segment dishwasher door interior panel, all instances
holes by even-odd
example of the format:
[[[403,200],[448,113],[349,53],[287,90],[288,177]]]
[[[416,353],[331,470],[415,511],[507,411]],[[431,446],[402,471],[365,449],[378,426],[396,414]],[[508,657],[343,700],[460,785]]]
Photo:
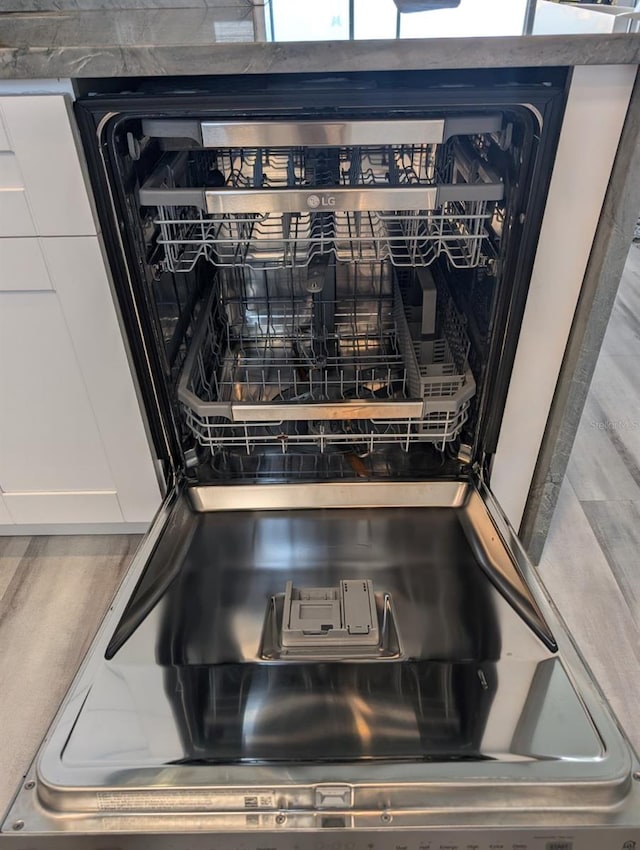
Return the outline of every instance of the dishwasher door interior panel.
[[[573,651],[520,551],[513,549],[487,492],[470,485],[432,482],[408,485],[331,485],[335,502],[370,502],[370,507],[319,508],[301,499],[301,490],[292,484],[289,508],[263,484],[244,493],[255,496],[256,509],[198,511],[185,492],[175,499],[149,558],[135,564],[34,765],[35,794],[19,793],[9,818],[21,817],[39,832],[60,828],[92,832],[100,823],[126,830],[162,830],[186,817],[199,828],[216,830],[223,824],[264,825],[284,810],[289,825],[316,826],[325,809],[348,809],[349,824],[365,826],[389,808],[398,822],[455,810],[462,805],[509,819],[523,809],[602,807],[618,811],[629,793],[631,758],[618,731],[580,667],[566,665]],[[288,580],[300,588],[330,588],[345,580],[363,579],[391,600],[399,639],[399,658],[265,660],[262,654],[270,598],[282,592]],[[322,804],[325,784],[338,784],[332,803]],[[376,506],[383,499],[413,503],[400,508]]]

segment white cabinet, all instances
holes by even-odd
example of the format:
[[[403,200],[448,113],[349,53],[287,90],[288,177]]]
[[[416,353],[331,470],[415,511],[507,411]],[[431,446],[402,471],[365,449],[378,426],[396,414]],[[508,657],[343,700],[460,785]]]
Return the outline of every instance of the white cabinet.
[[[519,528],[544,435],[554,395],[582,286],[637,71],[633,65],[579,66],[574,69],[557,150],[522,324],[491,476],[491,487],[512,525]]]
[[[43,255],[41,241],[36,238],[0,238],[0,292],[23,290],[27,291],[52,290],[52,285]]]
[[[44,491],[116,491],[79,365],[56,292],[4,292],[0,296],[0,441],[0,482],[4,493]]]
[[[82,373],[88,398],[92,407],[117,493],[124,520],[128,522],[147,522],[153,517],[160,503],[159,487],[139,404],[135,391],[111,292],[100,241],[94,237],[42,239],[45,260],[64,313],[66,323]]]
[[[54,530],[56,525],[75,526],[149,523],[160,503],[161,494],[152,453],[120,329],[109,278],[67,100],[62,94],[0,96],[0,533],[25,525]]]
[[[3,151],[0,154],[0,236],[30,236],[35,235],[36,231],[31,211],[28,203],[23,179],[18,166],[18,162],[14,153]]]
[[[91,200],[76,143],[69,100],[62,95],[0,96],[0,119],[3,128],[0,134],[0,236],[24,236],[89,235],[97,232]]]

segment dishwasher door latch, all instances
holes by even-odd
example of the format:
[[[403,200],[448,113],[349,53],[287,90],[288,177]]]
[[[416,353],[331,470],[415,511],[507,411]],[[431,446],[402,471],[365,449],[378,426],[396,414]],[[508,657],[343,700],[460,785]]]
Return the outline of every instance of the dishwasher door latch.
[[[335,784],[337,785],[320,785],[315,787],[315,807],[319,809],[342,809],[351,808],[353,804],[353,790],[351,786]]]

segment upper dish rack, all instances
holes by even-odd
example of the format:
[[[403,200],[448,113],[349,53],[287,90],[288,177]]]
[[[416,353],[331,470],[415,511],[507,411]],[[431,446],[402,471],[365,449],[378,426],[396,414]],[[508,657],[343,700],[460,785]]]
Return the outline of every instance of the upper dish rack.
[[[211,150],[185,150],[165,154],[140,190],[140,204],[157,208],[154,220],[158,228],[157,243],[163,246],[166,267],[175,272],[189,272],[201,257],[217,266],[255,265],[260,267],[304,268],[320,256],[330,254],[342,262],[377,262],[385,260],[398,267],[426,266],[442,255],[456,268],[469,268],[478,265],[487,224],[504,194],[504,185],[472,153],[462,139],[451,139],[445,143],[376,145],[324,148],[231,148]]]

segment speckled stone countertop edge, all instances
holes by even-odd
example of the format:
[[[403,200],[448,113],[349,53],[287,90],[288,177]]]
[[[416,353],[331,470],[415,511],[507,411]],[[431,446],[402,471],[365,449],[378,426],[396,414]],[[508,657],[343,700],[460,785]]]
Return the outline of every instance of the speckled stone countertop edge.
[[[640,64],[640,34],[522,36],[396,40],[268,43],[263,42],[217,43],[209,45],[131,45],[35,47],[3,46],[0,30],[0,78],[9,79],[119,77],[181,75],[200,75],[381,71],[628,64]]]

